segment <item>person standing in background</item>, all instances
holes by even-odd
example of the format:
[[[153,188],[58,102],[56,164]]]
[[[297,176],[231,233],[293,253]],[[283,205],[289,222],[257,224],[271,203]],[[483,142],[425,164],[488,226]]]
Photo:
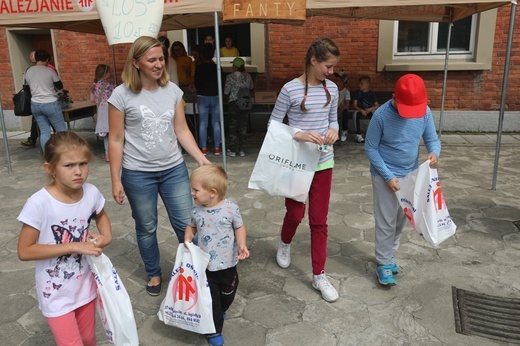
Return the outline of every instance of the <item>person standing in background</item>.
[[[197,66],[195,77],[195,85],[197,92],[197,103],[199,114],[199,143],[202,153],[206,155],[208,153],[207,144],[207,129],[210,119],[213,130],[214,155],[221,155],[221,150],[220,146],[221,142],[220,115],[218,89],[217,66],[212,59],[213,55],[213,46],[210,44],[204,44],[202,48],[202,63]]]
[[[56,131],[66,131],[66,127],[61,107],[58,101],[58,94],[55,90],[62,90],[63,86],[62,82],[54,70],[48,67],[50,56],[45,50],[37,50],[35,53],[36,64],[28,69],[25,76],[27,84],[29,85],[31,92],[31,109],[40,131],[40,145],[43,152],[45,144],[49,139],[51,133],[50,128],[51,124]]]
[[[168,38],[165,36],[159,36],[158,39],[162,44],[163,53],[165,58],[165,63],[166,69],[170,77],[170,81],[178,86],[179,86],[178,74],[177,69],[177,64],[174,58],[170,56],[169,51],[170,46],[170,42]]]
[[[233,45],[233,41],[231,37],[230,38],[229,36],[225,38],[225,46],[220,49],[220,57],[238,57],[240,56],[238,48]]]
[[[116,85],[108,80],[111,74],[109,65],[100,64],[96,66],[94,82],[90,89],[90,101],[96,103],[97,109],[97,116],[95,134],[99,137],[103,138],[104,148],[104,154],[101,155],[101,159],[109,163],[108,150],[108,136],[109,130],[108,109],[108,105],[107,101],[111,95]]]

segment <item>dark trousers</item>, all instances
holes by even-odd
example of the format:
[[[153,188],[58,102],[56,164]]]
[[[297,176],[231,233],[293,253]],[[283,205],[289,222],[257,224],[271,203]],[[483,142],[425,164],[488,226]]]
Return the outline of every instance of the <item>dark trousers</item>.
[[[228,113],[227,115],[229,127],[229,145],[228,147],[231,151],[236,152],[242,150],[246,140],[248,127],[248,111],[239,109],[235,102],[230,102],[228,105]]]
[[[236,266],[230,268],[218,271],[206,271],[207,278],[212,298],[213,318],[217,334],[222,332],[224,320],[223,315],[231,305],[234,300],[239,282]]]
[[[33,143],[37,143],[36,142],[38,138],[38,126],[36,122],[34,117],[32,117],[32,121],[30,133],[30,137]]]
[[[361,134],[360,125],[360,118],[364,116],[358,111],[354,111],[352,118],[353,116],[354,129],[356,134]],[[371,119],[373,114],[371,111],[370,113],[365,116],[364,118],[366,118]]]

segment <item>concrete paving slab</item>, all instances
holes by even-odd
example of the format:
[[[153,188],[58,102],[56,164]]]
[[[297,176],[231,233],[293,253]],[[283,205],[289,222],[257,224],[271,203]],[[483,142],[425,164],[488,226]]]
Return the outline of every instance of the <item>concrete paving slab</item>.
[[[330,207],[327,274],[341,296],[335,303],[326,303],[311,285],[310,233],[307,218],[303,220],[293,241],[291,267],[282,270],[276,263],[276,253],[284,210],[284,199],[246,188],[263,136],[254,133],[246,147],[247,157],[228,158],[227,166],[230,182],[228,197],[239,204],[246,226],[251,257],[239,264],[240,283],[236,300],[228,312],[223,334],[227,345],[507,345],[507,343],[455,333],[451,293],[452,286],[476,292],[505,297],[520,297],[520,134],[503,134],[496,190],[491,190],[496,134],[442,134],[443,147],[438,168],[447,204],[458,230],[455,235],[436,248],[429,246],[410,227],[406,228],[396,259],[400,269],[396,286],[390,289],[381,287],[377,282],[375,272],[372,190],[368,163],[362,145],[348,141],[335,148],[336,158]],[[5,150],[0,150],[0,282],[4,294],[0,296],[0,331],[3,345],[53,345],[54,341],[35,299],[33,263],[19,261],[16,253],[19,224],[16,219],[27,198],[45,184],[40,150],[20,148],[19,141],[28,137],[28,132],[8,133],[13,172],[8,175]],[[106,197],[106,210],[112,222],[114,242],[104,250],[116,267],[132,300],[141,345],[206,345],[205,337],[162,324],[155,315],[166,290],[156,298],[145,293],[146,277],[136,244],[129,204],[118,206],[112,199],[108,165],[98,158],[91,168],[89,181],[96,185]],[[173,266],[177,243],[161,204],[159,236],[163,277],[165,285]],[[81,133],[89,142],[97,155],[102,154],[102,145],[92,133]],[[99,345],[107,345],[98,319],[97,336]],[[195,168],[194,160],[185,156],[189,171]],[[222,158],[209,155],[210,161],[221,162]],[[421,159],[427,155],[421,147]]]

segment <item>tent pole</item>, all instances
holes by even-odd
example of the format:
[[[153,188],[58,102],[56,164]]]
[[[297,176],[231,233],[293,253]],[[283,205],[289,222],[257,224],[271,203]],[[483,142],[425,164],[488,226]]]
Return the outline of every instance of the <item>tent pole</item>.
[[[446,52],[445,59],[444,73],[443,84],[442,96],[440,116],[439,119],[439,128],[438,135],[439,139],[442,137],[443,119],[445,103],[445,99],[447,86],[447,75],[448,71],[449,53],[451,37],[451,32],[453,24],[453,23],[451,19],[451,12],[450,14],[450,20],[448,26],[448,32]]]
[[[266,55],[265,59],[266,73],[266,90],[270,90],[270,82],[269,63],[269,22],[265,22],[265,53]]]
[[[218,13],[216,10],[214,13],[215,39],[217,49],[215,49],[217,64],[217,74],[218,86],[219,106],[220,118],[221,138],[222,154],[221,152],[223,167],[227,173],[226,149],[225,140],[224,118],[223,103],[223,98],[222,81],[221,68],[220,49],[218,49],[218,45],[220,41],[219,36],[219,28]]]
[[[515,21],[516,9],[517,1],[511,1],[511,9],[509,30],[507,47],[502,89],[502,95],[499,114],[498,128],[497,132],[496,149],[493,176],[492,186],[492,190],[496,190],[497,175],[499,159],[501,143],[501,137],[504,117],[504,113],[508,80],[512,42]]]
[[[4,143],[6,154],[8,166],[8,174],[11,174],[12,171],[10,158],[10,154],[7,136],[6,131],[4,116],[4,114],[1,99],[0,102],[0,124],[2,127],[2,131]]]
[[[113,68],[113,72],[112,74],[114,78],[114,81],[115,85],[118,85],[117,78],[116,63],[115,56],[114,45],[111,45],[112,58]]]

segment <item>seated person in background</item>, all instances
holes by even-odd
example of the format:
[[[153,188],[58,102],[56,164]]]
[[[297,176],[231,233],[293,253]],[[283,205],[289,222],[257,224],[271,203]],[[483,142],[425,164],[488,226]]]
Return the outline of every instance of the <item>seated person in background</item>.
[[[348,132],[348,108],[350,103],[351,97],[349,90],[347,88],[348,81],[348,77],[344,74],[334,73],[333,81],[335,82],[338,87],[339,92],[338,101],[338,114],[339,118],[338,121],[341,121],[340,126],[341,131],[340,138],[342,142],[346,141]]]
[[[233,42],[232,38],[228,36],[228,37],[225,38],[225,46],[221,48],[220,52],[220,56],[223,57],[239,57],[239,51],[237,47],[233,46]]]
[[[362,135],[361,136],[359,114],[363,115],[362,116],[371,118],[372,114],[379,106],[376,95],[373,91],[370,90],[370,77],[365,75],[359,78],[359,90],[356,91],[353,96],[353,106],[354,112],[352,117],[353,117],[354,128],[356,132],[356,141],[359,143],[363,143],[364,139]]]

